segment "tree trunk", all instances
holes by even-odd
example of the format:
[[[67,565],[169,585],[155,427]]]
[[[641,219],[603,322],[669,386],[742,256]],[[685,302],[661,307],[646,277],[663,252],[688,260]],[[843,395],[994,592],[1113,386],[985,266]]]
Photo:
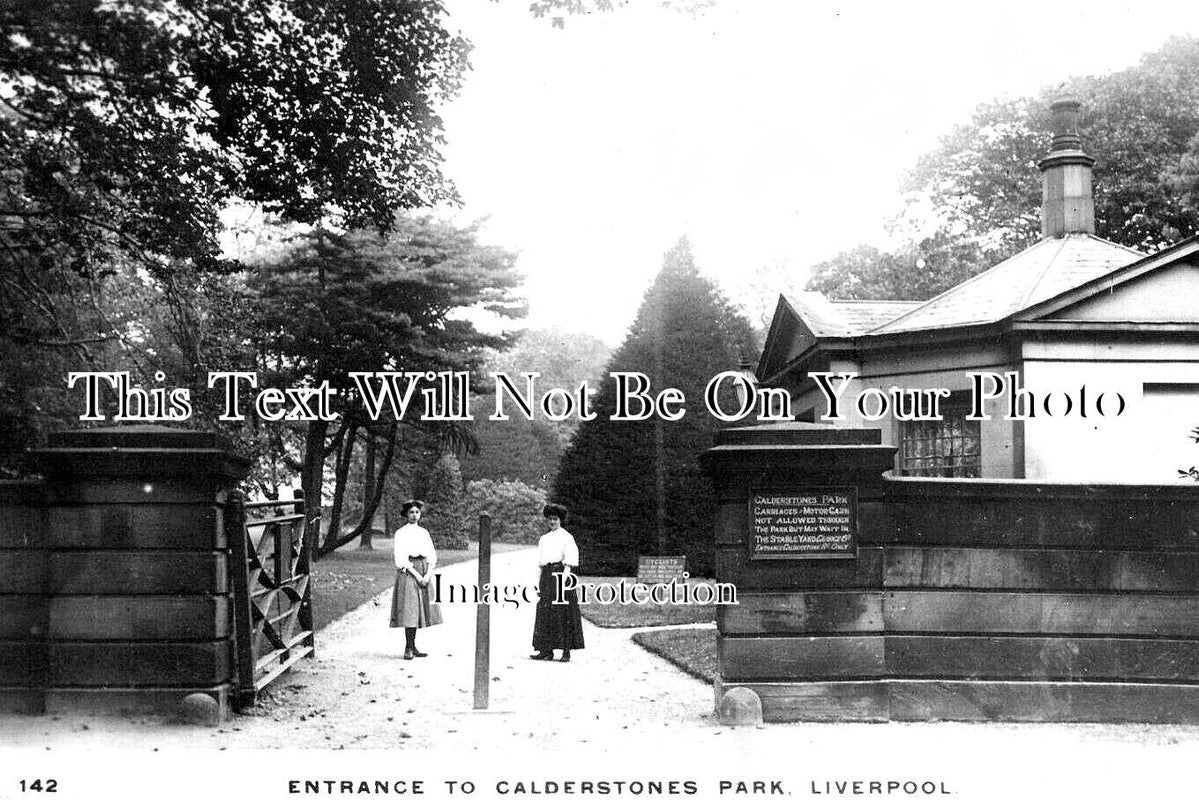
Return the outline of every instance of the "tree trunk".
[[[325,440],[328,430],[328,422],[323,420],[315,420],[308,423],[306,438],[304,459],[301,472],[301,485],[307,504],[307,517],[305,537],[305,546],[312,559],[319,557],[318,545],[321,537],[321,521],[323,489],[323,469],[325,457]]]
[[[372,493],[362,519],[354,529],[338,536],[327,536],[320,549],[320,554],[325,555],[346,544],[362,534],[364,528],[373,518],[383,494],[387,476],[394,458],[398,423],[392,423],[388,436],[388,445],[374,485]],[[340,513],[340,503],[336,499],[336,490],[335,493],[334,510],[339,523]],[[329,528],[334,531],[332,519]],[[342,488],[344,493],[344,482]]]
[[[374,514],[369,512],[371,496],[374,489],[375,479],[376,439],[373,432],[368,429],[367,436],[365,458],[365,472],[362,489],[363,523],[365,523],[359,541],[359,549],[373,550],[372,536]]]
[[[358,424],[353,422],[347,422],[348,429],[341,445],[338,449],[335,465],[335,482],[331,506],[329,525],[319,549],[319,555],[326,555],[345,543],[341,538],[340,525],[345,491],[349,468],[357,438]]]

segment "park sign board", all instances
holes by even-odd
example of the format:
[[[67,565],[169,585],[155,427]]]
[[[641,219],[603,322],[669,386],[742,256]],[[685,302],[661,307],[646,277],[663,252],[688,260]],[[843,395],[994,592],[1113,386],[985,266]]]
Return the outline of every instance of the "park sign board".
[[[637,583],[650,585],[657,584],[666,584],[672,581],[685,582],[687,576],[686,569],[686,556],[640,556],[637,574]]]
[[[749,495],[749,555],[751,559],[778,559],[855,558],[857,554],[857,488],[852,486],[824,486],[801,490],[753,490]]]

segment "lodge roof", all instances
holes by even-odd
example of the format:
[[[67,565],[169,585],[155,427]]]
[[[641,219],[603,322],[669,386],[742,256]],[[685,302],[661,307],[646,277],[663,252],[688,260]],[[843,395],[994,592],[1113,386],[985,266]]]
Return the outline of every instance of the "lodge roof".
[[[868,333],[872,335],[975,325],[996,322],[1145,257],[1143,253],[1089,234],[1073,233],[1057,238],[1045,239],[896,318],[870,329]]]
[[[820,337],[832,336],[839,337],[862,335],[888,322],[923,304],[918,301],[870,301],[850,300],[844,301],[830,300],[818,291],[804,291],[787,297],[788,301],[801,316],[814,335]]]

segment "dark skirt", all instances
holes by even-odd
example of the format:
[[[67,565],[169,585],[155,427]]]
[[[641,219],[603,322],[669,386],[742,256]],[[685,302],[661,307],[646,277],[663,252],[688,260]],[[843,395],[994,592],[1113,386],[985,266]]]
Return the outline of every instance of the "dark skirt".
[[[547,652],[555,649],[572,650],[584,648],[584,642],[581,615],[579,610],[577,589],[566,592],[565,604],[554,604],[557,587],[555,576],[563,572],[563,563],[542,565],[539,586],[540,597],[537,605],[532,646],[539,652]]]
[[[397,570],[393,593],[393,600],[391,608],[390,627],[420,628],[439,624],[443,621],[439,606],[431,602],[429,587],[421,586],[407,571]],[[421,576],[428,572],[427,559],[420,557],[411,560],[412,565]]]

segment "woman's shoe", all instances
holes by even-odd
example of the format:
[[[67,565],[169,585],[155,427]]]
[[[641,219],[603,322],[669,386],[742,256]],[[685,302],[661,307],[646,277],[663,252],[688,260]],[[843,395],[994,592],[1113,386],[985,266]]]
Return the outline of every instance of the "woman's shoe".
[[[570,662],[571,658],[570,651],[567,650],[562,652],[562,654],[559,660],[560,663],[566,663]]]
[[[402,658],[405,660],[412,660],[414,657],[414,651],[410,648],[404,651]]]
[[[536,654],[530,656],[530,659],[535,660],[548,661],[553,659],[553,655],[552,652],[539,652]]]
[[[420,658],[427,657],[428,654],[418,650],[414,647],[412,650],[412,654],[416,657]]]

